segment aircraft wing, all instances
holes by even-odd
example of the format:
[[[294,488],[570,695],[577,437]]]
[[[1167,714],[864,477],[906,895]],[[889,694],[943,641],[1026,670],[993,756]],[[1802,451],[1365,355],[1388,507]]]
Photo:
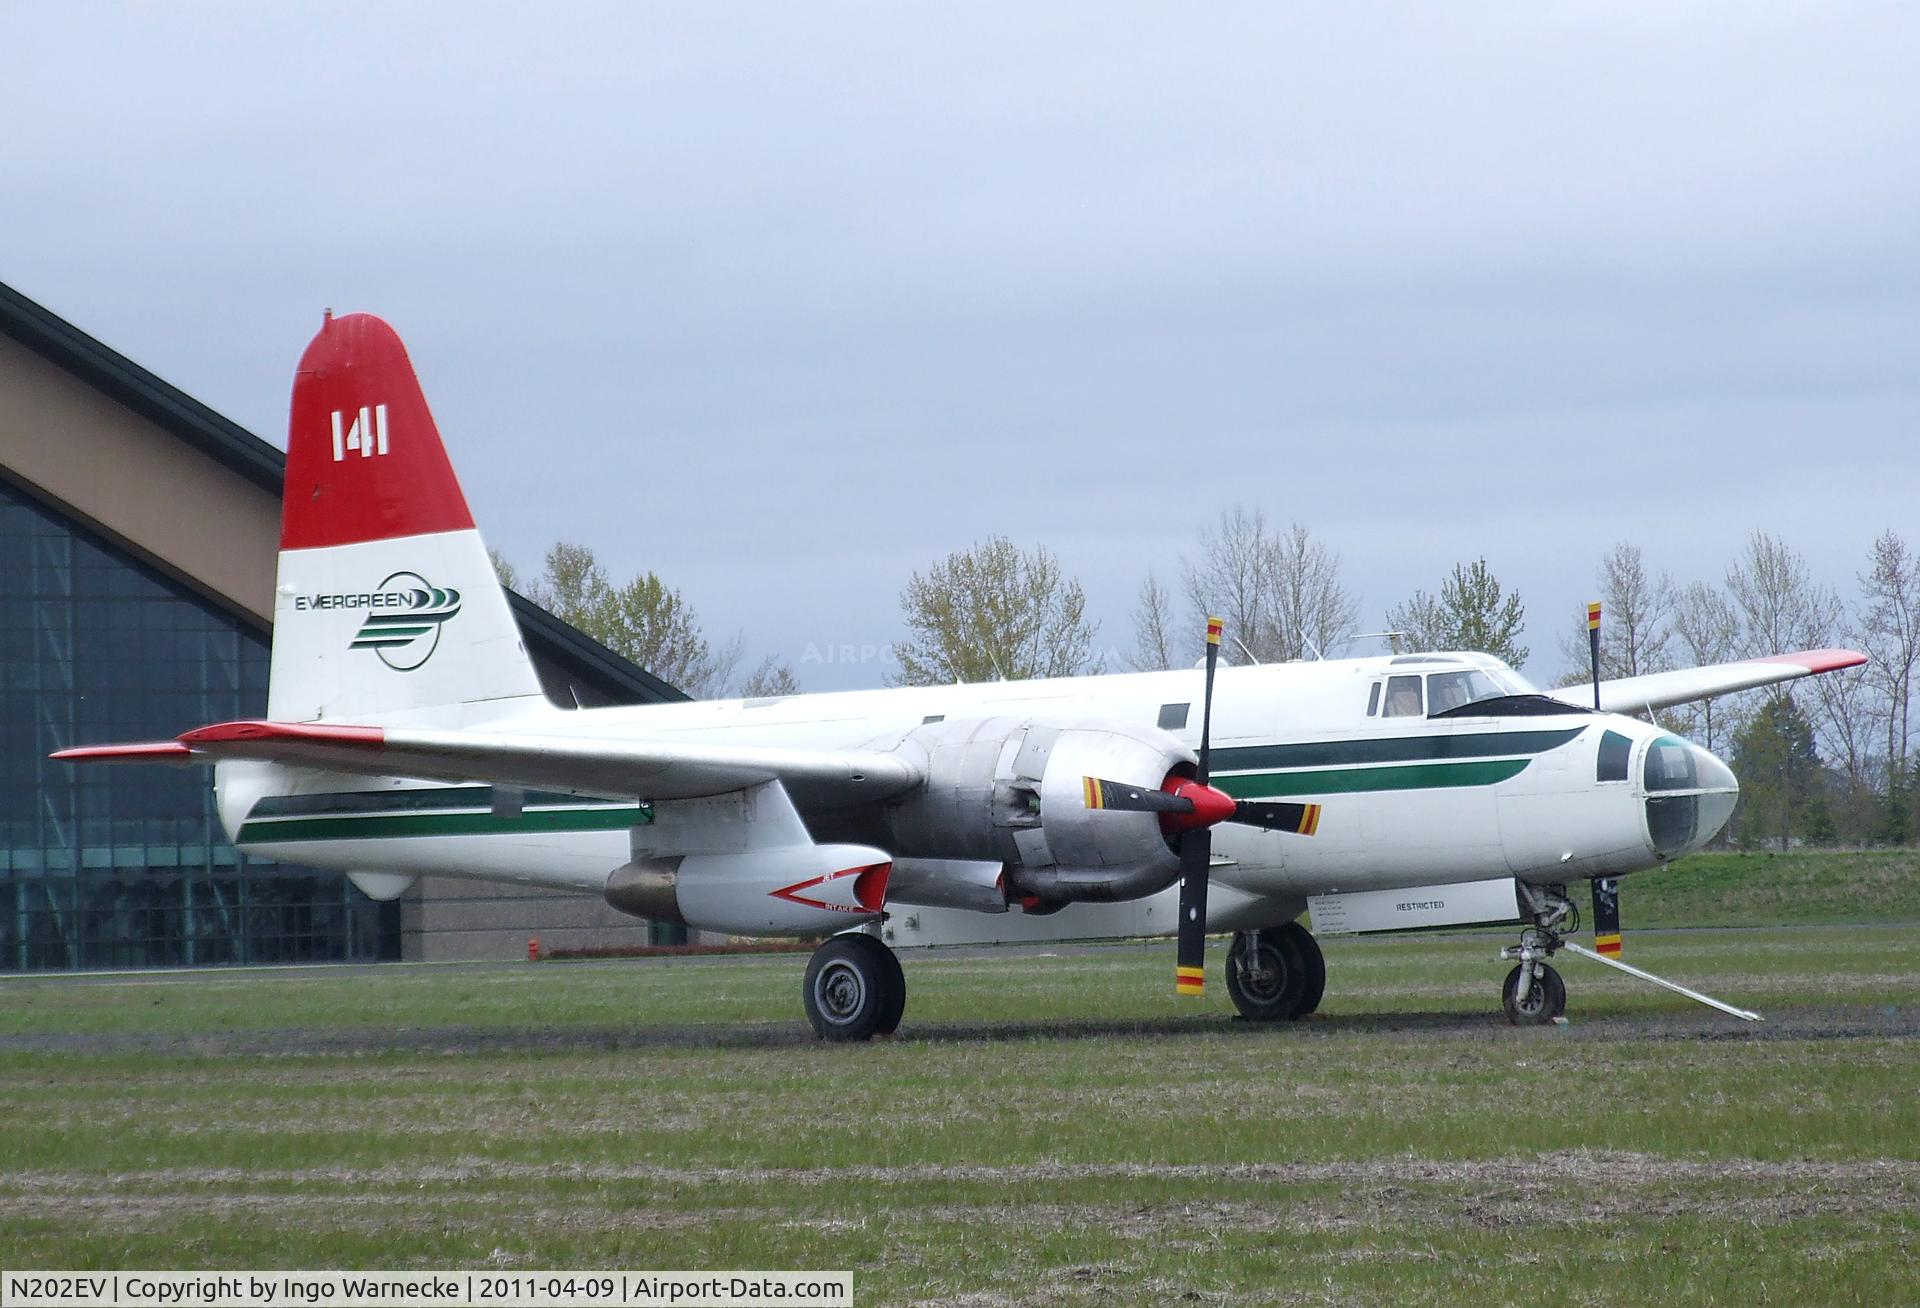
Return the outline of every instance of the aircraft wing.
[[[1824,649],[1773,655],[1743,661],[1609,680],[1600,684],[1600,706],[1603,711],[1629,713],[1665,707],[1856,666],[1868,661],[1865,654],[1845,649]],[[1552,697],[1587,708],[1593,705],[1592,682],[1548,691]]]
[[[51,756],[59,760],[210,763],[225,759],[252,759],[364,775],[478,782],[647,801],[695,798],[729,793],[775,779],[814,803],[838,807],[880,801],[910,789],[924,778],[913,760],[881,751],[760,748],[644,739],[542,735],[479,730],[441,730],[241,720],[199,728],[168,742],[66,749]]]

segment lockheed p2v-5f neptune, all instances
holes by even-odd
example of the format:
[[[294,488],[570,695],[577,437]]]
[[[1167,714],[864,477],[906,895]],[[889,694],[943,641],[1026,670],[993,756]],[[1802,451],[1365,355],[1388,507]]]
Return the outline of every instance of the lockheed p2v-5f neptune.
[[[1327,979],[1321,948],[1300,919],[1361,930],[1481,919],[1522,926],[1501,995],[1513,1021],[1549,1021],[1565,1007],[1565,985],[1549,962],[1578,918],[1567,887],[1594,881],[1596,943],[1618,945],[1617,879],[1674,860],[1714,837],[1739,793],[1733,772],[1709,751],[1627,714],[1859,664],[1853,651],[1814,651],[1612,681],[1545,695],[1497,659],[1468,652],[1219,668],[1220,626],[1211,623],[1204,667],[1162,672],[587,709],[560,709],[544,695],[401,341],[383,320],[361,314],[326,318],[294,378],[266,718],[197,727],[170,741],[61,750],[64,760],[212,764],[218,812],[235,845],[252,854],[343,871],[374,898],[391,898],[428,873],[594,893],[632,914],[745,937],[820,937],[801,986],[805,1014],[822,1038],[859,1041],[899,1026],[907,987],[882,923],[902,909],[997,916],[1061,938],[1085,931],[1075,917],[1103,905],[1166,906],[1143,930],[1177,936],[1176,988],[1203,991],[1207,933],[1233,932],[1223,969],[1233,1004],[1249,1020],[1292,1019],[1315,1010]]]

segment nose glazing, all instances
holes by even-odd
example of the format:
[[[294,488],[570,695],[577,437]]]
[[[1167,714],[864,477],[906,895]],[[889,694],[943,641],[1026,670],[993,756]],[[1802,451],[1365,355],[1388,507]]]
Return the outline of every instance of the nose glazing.
[[[1709,751],[1677,737],[1667,736],[1656,739],[1648,749],[1644,769],[1648,834],[1657,855],[1667,860],[1699,848],[1718,834],[1730,816],[1738,797],[1738,782],[1731,770]]]

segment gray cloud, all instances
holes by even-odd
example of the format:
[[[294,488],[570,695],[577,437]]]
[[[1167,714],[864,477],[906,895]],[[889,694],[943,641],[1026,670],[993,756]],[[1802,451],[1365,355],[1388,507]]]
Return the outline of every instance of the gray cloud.
[[[1676,575],[1714,577],[1755,526],[1785,535],[1834,583],[1848,583],[1873,533],[1890,524],[1911,533],[1920,354],[1919,20],[1897,5],[1586,6],[900,9],[893,7],[254,7],[15,7],[0,52],[3,278],[269,438],[280,440],[291,367],[324,306],[380,311],[406,336],[488,535],[525,566],[560,535],[590,542],[618,571],[653,567],[688,590],[711,624],[797,661],[809,645],[884,643],[908,572],[993,530],[1051,545],[1082,575],[1116,645],[1140,575],[1188,548],[1197,522],[1238,498],[1310,524],[1340,550],[1369,616],[1480,552],[1530,601],[1537,672],[1553,672],[1552,627],[1584,597],[1601,549],[1630,536]],[[877,668],[811,665],[809,686],[871,684]]]

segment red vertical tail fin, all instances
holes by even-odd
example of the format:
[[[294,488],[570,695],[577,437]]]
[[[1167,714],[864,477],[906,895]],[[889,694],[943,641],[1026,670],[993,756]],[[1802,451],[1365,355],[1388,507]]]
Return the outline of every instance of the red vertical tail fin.
[[[301,359],[293,386],[269,704],[274,719],[376,721],[396,714],[440,719],[497,714],[503,701],[546,702],[404,347],[390,326],[370,314],[328,317]]]
[[[300,360],[293,387],[281,549],[306,549],[474,528],[474,523],[403,344],[390,326],[369,313],[328,317]]]

